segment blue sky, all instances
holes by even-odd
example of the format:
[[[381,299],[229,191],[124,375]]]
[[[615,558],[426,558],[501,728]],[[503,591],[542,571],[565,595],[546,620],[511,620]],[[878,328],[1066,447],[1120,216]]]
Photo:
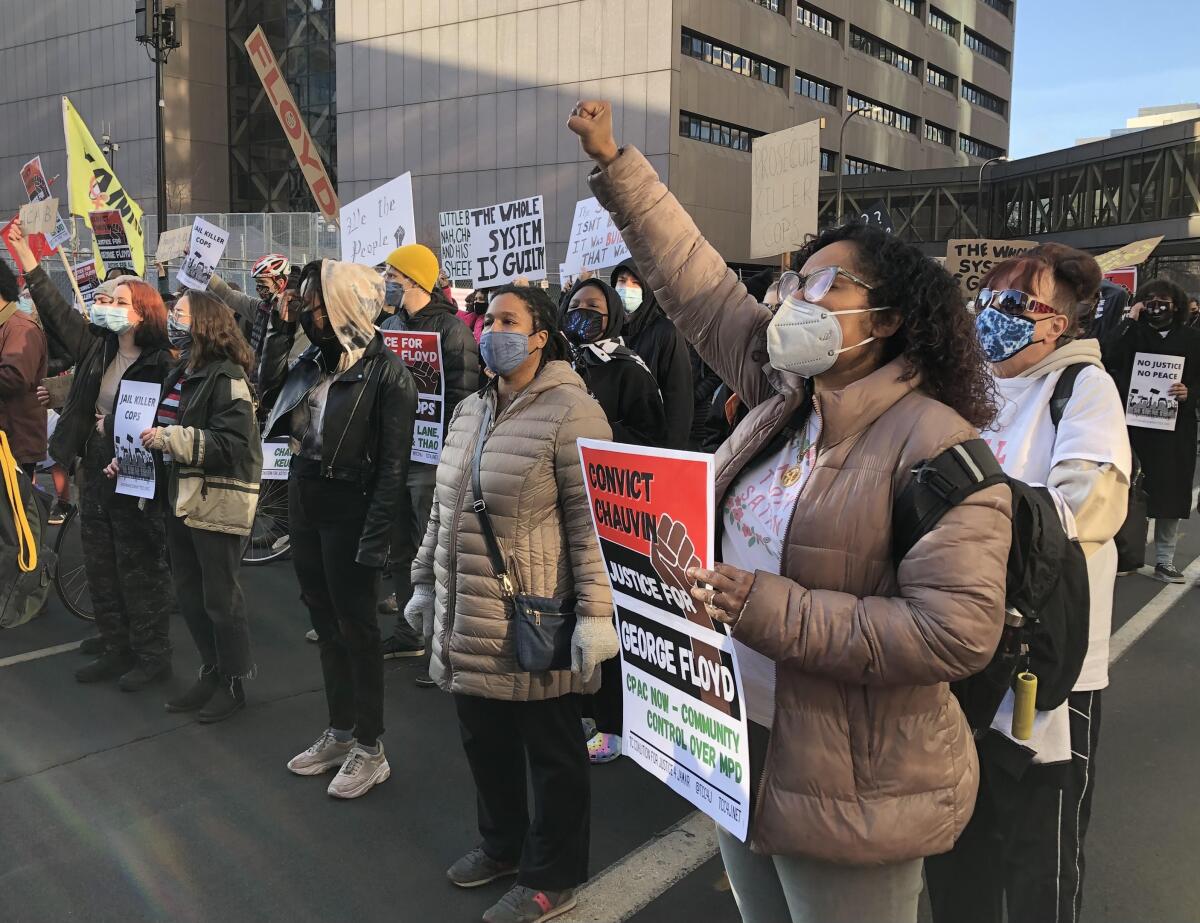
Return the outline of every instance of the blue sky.
[[[1120,126],[1141,107],[1200,101],[1200,0],[1018,0],[1011,120],[1010,156],[1018,158],[1070,146],[1077,138],[1103,135]]]

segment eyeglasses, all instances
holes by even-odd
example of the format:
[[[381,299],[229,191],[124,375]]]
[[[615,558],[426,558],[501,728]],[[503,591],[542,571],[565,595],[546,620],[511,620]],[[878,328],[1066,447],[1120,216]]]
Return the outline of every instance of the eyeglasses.
[[[798,291],[802,291],[805,301],[818,302],[829,292],[837,277],[841,276],[868,290],[875,289],[872,284],[838,266],[827,266],[805,276],[790,270],[782,274],[779,282],[779,295],[781,302],[792,296]]]
[[[1055,308],[1037,300],[1027,293],[1013,289],[999,290],[981,289],[977,301],[977,310],[981,311],[989,307],[1010,316],[1017,317],[1026,313],[1045,314],[1058,314]]]
[[[1149,312],[1155,312],[1172,309],[1174,304],[1168,300],[1147,300],[1144,305],[1144,309]]]

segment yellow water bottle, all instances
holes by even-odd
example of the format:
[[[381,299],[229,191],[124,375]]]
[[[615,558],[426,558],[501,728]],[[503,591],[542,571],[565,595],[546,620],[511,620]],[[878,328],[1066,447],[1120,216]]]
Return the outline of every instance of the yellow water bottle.
[[[1035,706],[1037,687],[1037,676],[1026,671],[1018,674],[1016,680],[1012,723],[1011,728],[1012,736],[1018,740],[1027,740],[1032,736],[1035,713]]]

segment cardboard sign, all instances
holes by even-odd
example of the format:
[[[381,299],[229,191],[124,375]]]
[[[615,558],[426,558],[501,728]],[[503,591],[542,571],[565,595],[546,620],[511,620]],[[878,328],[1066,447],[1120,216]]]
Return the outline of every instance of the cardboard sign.
[[[520,277],[533,281],[546,278],[545,233],[542,195],[470,210],[470,244],[471,280],[473,288],[494,287],[510,283]]]
[[[265,441],[262,444],[262,452],[263,464],[261,476],[261,480],[285,480],[289,477],[290,464],[292,455],[288,438]]]
[[[440,336],[437,332],[383,330],[384,344],[392,350],[409,369],[417,386],[418,396],[411,455],[411,461],[435,465],[439,462],[443,441],[445,392]]]
[[[817,232],[817,202],[819,187],[820,141],[820,121],[816,120],[754,139],[752,150],[753,161],[750,254],[752,258],[774,256],[798,249],[809,235]]]
[[[584,270],[594,271],[617,266],[631,256],[609,212],[593,197],[577,202],[565,261],[560,266],[560,276],[576,274]]]
[[[95,259],[90,259],[76,264],[71,268],[85,306],[89,307],[93,304],[95,292],[99,285],[99,281]]]
[[[95,239],[95,244],[101,262],[108,268],[119,266],[134,267],[133,254],[127,237],[124,223],[120,212],[114,209],[94,211],[89,214],[89,220]]]
[[[49,241],[53,236],[57,225],[60,219],[58,213],[58,198],[52,197],[31,202],[20,207],[19,216],[23,230],[26,234],[33,233],[43,233]]]
[[[187,255],[193,228],[186,226],[169,230],[160,234],[156,250],[155,261],[164,264]]]
[[[1104,272],[1103,277],[1107,280],[1116,284],[1124,286],[1132,294],[1137,291],[1138,273],[1137,267],[1125,267]]]
[[[711,619],[704,607],[692,600],[686,569],[691,566],[711,567],[714,556],[714,464],[712,455],[646,448],[585,439],[578,440],[588,499],[615,605],[623,673],[624,753],[735,836],[745,841],[749,815],[750,764],[744,692],[733,643],[723,625]]]
[[[178,272],[177,278],[181,286],[201,290],[207,289],[214,270],[224,251],[229,237],[229,232],[197,216],[191,230],[188,251]]]
[[[468,209],[439,212],[440,257],[442,268],[450,280],[457,282],[471,279],[470,244],[470,213]]]
[[[1180,403],[1168,393],[1171,385],[1181,382],[1185,364],[1185,357],[1138,352],[1135,356],[1126,408],[1126,421],[1128,426],[1170,431],[1175,431]]]
[[[415,223],[412,190],[411,173],[406,173],[341,207],[341,255],[343,260],[373,267],[383,262],[392,251],[406,243],[415,243]]]
[[[21,177],[30,202],[43,201],[51,198],[49,184],[44,174],[39,154],[21,167]],[[48,234],[47,239],[49,246],[56,249],[69,242],[71,234],[67,226],[57,211],[58,204],[56,200],[55,209],[55,224],[52,232]],[[26,233],[30,233],[27,226]],[[24,228],[24,219],[21,220]]]
[[[1100,266],[1102,272],[1107,272],[1118,268],[1138,266],[1148,258],[1165,236],[1161,235],[1157,237],[1134,242],[1121,248],[1107,252],[1096,257],[1097,262]]]
[[[115,489],[116,493],[147,499],[153,498],[155,491],[155,468],[152,454],[141,445],[140,433],[153,426],[160,395],[160,385],[156,382],[145,382],[122,380],[114,406],[114,455],[119,465],[119,473]]]
[[[980,287],[980,281],[995,265],[1037,246],[1037,242],[1016,240],[970,239],[952,239],[947,242],[945,267],[957,279],[966,298],[975,298]]]
[[[247,51],[291,146],[320,211],[327,221],[338,221],[339,202],[333,185],[301,116],[300,111],[281,71],[261,25],[250,34],[245,44]]]
[[[26,235],[29,244],[35,256],[39,262],[54,256],[55,250],[49,246],[47,239],[41,234]],[[12,248],[8,236],[19,218],[15,217],[0,228],[0,237],[2,237],[15,265],[20,265]]]

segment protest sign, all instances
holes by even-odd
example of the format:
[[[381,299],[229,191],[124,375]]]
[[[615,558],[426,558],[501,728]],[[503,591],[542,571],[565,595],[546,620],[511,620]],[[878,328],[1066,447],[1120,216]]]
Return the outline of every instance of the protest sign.
[[[859,220],[866,225],[873,225],[880,228],[889,234],[894,233],[894,225],[886,204],[883,200],[879,199],[859,213]]]
[[[1168,393],[1171,385],[1181,382],[1185,363],[1185,357],[1138,352],[1135,357],[1127,400],[1126,415],[1127,425],[1160,430],[1175,431],[1180,403]]]
[[[1096,257],[1097,262],[1103,272],[1125,267],[1131,267],[1138,266],[1148,258],[1164,237],[1161,235],[1157,237],[1137,241],[1115,250],[1109,251]]]
[[[53,256],[55,252],[53,248],[49,246],[47,239],[41,234],[25,235],[35,256],[40,262]],[[14,217],[0,229],[0,237],[3,237],[5,244],[8,248],[14,264],[20,265],[12,249],[9,236],[19,218]]]
[[[945,267],[959,282],[961,290],[967,298],[975,298],[980,287],[980,280],[997,264],[1037,246],[1037,242],[1016,240],[972,239],[952,239],[947,242]]]
[[[290,440],[286,438],[271,440],[262,442],[262,451],[263,465],[261,475],[261,480],[286,480],[289,475],[291,457]]]
[[[229,237],[229,232],[197,216],[192,227],[187,254],[177,274],[177,278],[181,286],[201,290],[207,289],[214,270],[224,251]]]
[[[1131,294],[1137,291],[1138,269],[1134,266],[1110,270],[1103,273],[1103,278],[1115,284],[1121,285],[1128,289]]]
[[[440,256],[443,271],[452,282],[471,280],[470,243],[470,210],[462,209],[447,211],[439,213]]]
[[[156,251],[155,262],[164,264],[187,255],[192,232],[192,226],[185,226],[163,232],[159,237]]]
[[[750,768],[744,693],[731,637],[691,596],[688,566],[713,566],[714,468],[712,455],[640,447],[580,438],[579,445],[589,505],[615,604],[623,672],[624,753],[743,841],[746,837],[749,812]]]
[[[415,222],[412,192],[411,173],[406,173],[341,207],[341,255],[343,260],[373,267],[383,262],[393,250],[407,243],[415,243]]]
[[[412,461],[435,465],[439,462],[443,441],[445,384],[439,333],[433,332],[383,330],[384,344],[392,350],[409,369],[417,386],[418,396],[411,454]]]
[[[752,192],[750,256],[755,258],[779,255],[800,248],[807,235],[817,232],[817,201],[819,185],[820,143],[820,120],[812,121],[754,139],[752,150]]]
[[[594,197],[577,202],[565,261],[560,266],[560,275],[577,274],[584,270],[598,270],[616,266],[630,257],[630,253],[609,213]]]
[[[154,419],[160,396],[159,383],[122,380],[113,410],[114,437],[114,454],[120,468],[115,489],[116,493],[148,499],[153,498],[155,491],[155,468],[152,454],[143,447],[140,436],[143,431],[154,426]]]
[[[292,93],[282,73],[261,25],[259,24],[246,40],[245,46],[275,113],[283,128],[320,212],[329,221],[338,221],[339,205],[336,192],[310,134],[304,124]]]
[[[48,241],[53,237],[56,226],[59,220],[58,209],[58,198],[51,197],[44,199],[30,202],[20,207],[19,216],[23,230],[26,234],[35,233],[41,233],[47,236]]]
[[[21,177],[30,202],[43,201],[51,198],[49,184],[44,173],[39,155],[27,162],[21,169]],[[54,209],[55,224],[52,232],[48,234],[47,241],[50,247],[57,249],[70,241],[70,232],[57,210],[57,200]]]
[[[76,264],[72,268],[72,273],[75,277],[76,283],[85,305],[90,306],[93,302],[95,292],[99,284],[95,259],[90,259]]]
[[[114,209],[89,212],[89,220],[95,239],[95,245],[100,261],[107,268],[118,266],[133,267],[134,263],[132,250],[126,235],[126,229],[120,212]]]
[[[509,283],[522,276],[531,281],[545,279],[545,234],[542,196],[537,196],[470,210],[470,234],[469,257],[471,265],[471,283],[474,288],[494,287]]]

